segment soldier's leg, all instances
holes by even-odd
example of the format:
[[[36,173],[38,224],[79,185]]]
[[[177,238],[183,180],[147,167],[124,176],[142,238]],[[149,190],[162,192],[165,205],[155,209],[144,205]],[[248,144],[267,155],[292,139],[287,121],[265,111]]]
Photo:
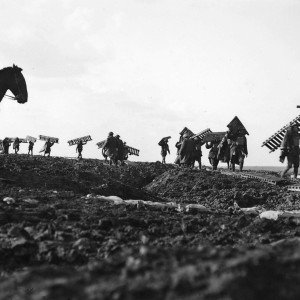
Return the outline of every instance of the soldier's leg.
[[[284,177],[288,171],[292,168],[292,164],[291,155],[288,154],[287,157],[287,167],[282,171],[281,176],[282,177]]]
[[[240,154],[239,157],[239,168],[240,172],[242,172],[244,163],[244,157],[246,157],[242,154]]]
[[[298,174],[298,167],[294,167],[294,178],[297,178]]]
[[[243,170],[243,168],[244,162],[240,162],[239,166],[240,168],[240,172],[244,171]]]
[[[235,159],[236,161],[235,155],[232,155],[230,159],[230,164],[232,171],[236,172],[235,171]]]
[[[296,152],[294,156],[293,162],[294,168],[294,178],[296,179],[298,175],[299,161],[299,152]]]
[[[215,157],[213,160],[213,170],[217,170],[218,161]]]

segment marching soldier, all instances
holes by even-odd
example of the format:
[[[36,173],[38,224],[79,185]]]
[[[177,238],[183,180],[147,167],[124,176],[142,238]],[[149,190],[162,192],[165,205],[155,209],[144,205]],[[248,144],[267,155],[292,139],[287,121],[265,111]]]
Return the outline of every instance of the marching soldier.
[[[123,164],[124,156],[124,145],[122,140],[121,140],[119,135],[116,135],[115,137],[117,141],[117,154],[116,161],[117,165],[119,160],[122,166],[124,163]]]
[[[123,161],[128,159],[129,151],[129,149],[125,141],[123,144],[124,148],[123,157]]]
[[[49,137],[46,143],[45,142],[45,146],[44,157],[47,153],[49,158],[51,152],[51,148],[54,144],[54,142],[51,142]]]
[[[214,141],[208,142],[206,143],[206,147],[207,149],[211,149],[208,156],[209,161],[213,168],[213,170],[217,170],[217,168],[219,161],[218,157],[219,147],[219,141],[215,140]]]
[[[29,156],[31,151],[31,155],[33,155],[33,150],[34,142],[33,141],[29,141],[28,154]]]
[[[294,168],[294,177],[297,178],[299,165],[299,155],[300,153],[299,148],[299,144],[300,136],[298,132],[298,126],[295,124],[288,128],[283,139],[281,147],[282,151],[281,153],[280,160],[282,162],[283,162],[286,155],[287,159],[287,165],[286,169],[282,172],[281,177],[283,177],[293,166]]]
[[[247,141],[246,137],[243,133],[242,131],[238,130],[237,136],[238,134],[238,136],[235,142],[236,144],[236,159],[239,165],[239,169],[241,173],[242,172],[244,164],[244,160],[248,155]]]
[[[82,155],[83,145],[87,144],[87,142],[83,142],[81,139],[78,144],[77,143],[76,152],[78,152],[78,159],[82,159]]]
[[[19,151],[20,141],[18,137],[17,137],[14,142],[13,145],[13,149],[15,150],[15,154],[17,154]]]
[[[204,145],[204,142],[201,141],[200,137],[196,137],[194,143],[193,159],[192,166],[190,167],[194,167],[195,163],[195,161],[197,161],[199,165],[199,170],[201,170],[202,166],[201,161],[202,153],[201,146]]]
[[[11,144],[9,139],[6,137],[3,141],[4,154],[7,154],[8,156],[9,152],[9,148]]]
[[[168,140],[169,139],[165,138],[163,139],[159,142],[159,144],[161,147],[162,163],[162,164],[166,164],[165,158],[166,158],[167,153],[171,154],[170,153],[168,142]]]
[[[103,146],[104,152],[105,150],[105,155],[106,155],[110,158],[109,165],[112,165],[113,162],[116,166],[116,162],[118,145],[117,139],[113,136],[113,132],[109,132],[108,138],[106,140]]]
[[[191,140],[186,132],[183,136],[183,141],[179,150],[180,160],[180,165],[182,165],[186,167],[190,167],[193,160],[194,142],[192,139]]]

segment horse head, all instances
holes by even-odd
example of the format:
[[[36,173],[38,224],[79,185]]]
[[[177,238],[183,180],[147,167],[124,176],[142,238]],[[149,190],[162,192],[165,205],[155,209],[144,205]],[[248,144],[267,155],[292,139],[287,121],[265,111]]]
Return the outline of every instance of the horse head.
[[[7,79],[7,87],[14,95],[16,100],[21,104],[26,103],[28,99],[28,95],[26,82],[24,77],[22,73],[22,69],[15,65],[12,65],[14,66],[10,68],[11,70],[10,74]]]

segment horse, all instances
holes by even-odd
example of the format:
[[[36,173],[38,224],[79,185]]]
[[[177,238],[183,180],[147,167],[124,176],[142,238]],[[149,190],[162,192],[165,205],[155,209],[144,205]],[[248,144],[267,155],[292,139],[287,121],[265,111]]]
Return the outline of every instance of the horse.
[[[0,70],[0,102],[1,102],[4,96],[8,97],[14,100],[17,100],[18,103],[22,104],[26,103],[28,99],[28,95],[26,83],[25,79],[21,72],[23,70],[14,64],[13,67],[7,67]],[[9,90],[13,93],[14,97],[7,95],[5,95],[7,91],[8,90]]]

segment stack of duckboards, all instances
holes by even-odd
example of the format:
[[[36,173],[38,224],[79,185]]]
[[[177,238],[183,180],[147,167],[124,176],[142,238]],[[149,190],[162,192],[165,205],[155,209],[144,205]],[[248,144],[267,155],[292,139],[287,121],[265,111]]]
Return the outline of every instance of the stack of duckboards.
[[[45,141],[47,142],[49,138],[50,140],[50,142],[59,143],[59,138],[51,137],[49,136],[39,135],[39,140]],[[39,152],[44,152],[46,148],[46,144],[45,144]]]
[[[128,151],[129,156],[130,155],[134,155],[139,156],[140,149],[139,151],[138,149],[128,146],[124,146],[127,147]]]
[[[239,132],[243,134],[244,135],[249,135],[248,131],[246,129],[242,123],[236,115],[233,119],[227,126],[232,133],[236,133]]]
[[[263,142],[262,147],[265,146],[270,149],[270,153],[275,151],[276,150],[280,147],[285,134],[289,126],[296,125],[300,126],[300,115],[294,119],[286,125],[279,130],[268,139]]]
[[[101,141],[96,144],[100,150],[102,148],[106,140],[102,140],[104,141]]]
[[[29,142],[33,142],[34,144],[37,140],[37,138],[33,137],[28,135],[26,138],[26,140]]]
[[[180,134],[183,132],[185,132],[182,134],[187,133],[188,133],[189,138],[194,140],[199,138],[201,142],[202,140],[203,142],[203,140],[207,134],[212,133],[212,131],[208,128],[196,134],[194,134],[190,135],[191,131],[185,127],[186,131],[183,130]],[[181,136],[179,144],[176,145],[181,145],[182,143],[182,136]]]
[[[225,132],[209,132],[207,133],[206,133],[203,139],[203,142],[221,142],[221,141],[225,135],[227,133]]]
[[[71,140],[68,141],[70,147],[71,146],[78,144],[80,141],[85,142],[92,141],[92,139],[90,135],[86,136],[79,138]]]
[[[179,133],[181,137],[185,134],[189,135],[187,136],[190,137],[194,135],[194,134],[191,130],[186,127],[184,127],[184,129]]]
[[[166,137],[165,137],[160,140],[158,144],[158,145],[162,146],[162,145],[164,141],[168,142],[168,140],[172,137],[170,136]]]
[[[19,142],[22,143],[27,143],[28,142],[26,138],[19,138]],[[15,138],[8,138],[10,143],[12,143],[16,140],[16,136]]]
[[[198,138],[202,141],[204,138],[208,133],[212,133],[212,131],[208,128],[190,137],[192,139]]]

